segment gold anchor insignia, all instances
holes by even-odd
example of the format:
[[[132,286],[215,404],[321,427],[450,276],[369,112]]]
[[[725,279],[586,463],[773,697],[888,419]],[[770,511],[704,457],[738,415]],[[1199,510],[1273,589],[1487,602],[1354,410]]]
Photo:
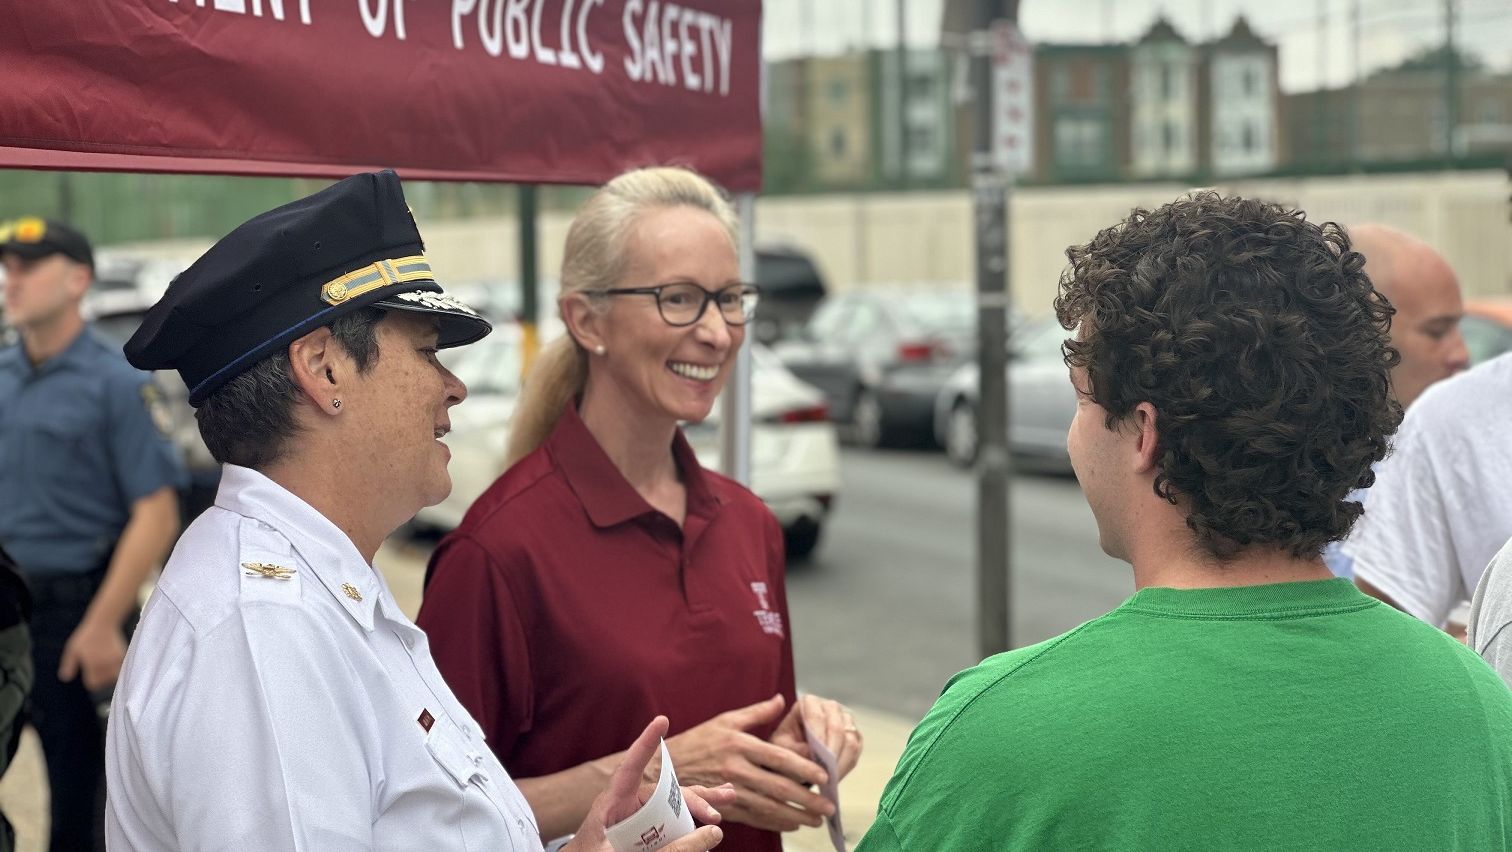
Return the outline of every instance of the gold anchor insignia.
[[[288,580],[296,573],[296,569],[271,564],[251,562],[241,564],[247,576],[255,576],[283,580]]]
[[[341,588],[348,597],[359,602],[362,600],[362,596],[360,592],[356,587],[349,583],[344,583]]]

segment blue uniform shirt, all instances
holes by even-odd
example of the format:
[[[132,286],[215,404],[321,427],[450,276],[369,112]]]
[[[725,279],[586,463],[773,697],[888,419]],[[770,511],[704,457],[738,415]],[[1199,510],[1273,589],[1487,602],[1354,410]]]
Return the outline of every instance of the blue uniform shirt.
[[[83,573],[98,567],[122,533],[133,502],[167,485],[180,486],[187,480],[180,455],[169,440],[162,396],[148,374],[129,366],[120,349],[87,328],[62,352],[34,369],[20,344],[0,350],[0,543],[28,574]]]

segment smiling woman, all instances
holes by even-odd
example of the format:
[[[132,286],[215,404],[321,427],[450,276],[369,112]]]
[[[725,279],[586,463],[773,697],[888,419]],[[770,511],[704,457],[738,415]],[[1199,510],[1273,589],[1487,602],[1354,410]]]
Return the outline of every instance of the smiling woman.
[[[511,426],[508,470],[474,503],[463,522],[435,551],[420,617],[443,675],[483,727],[490,748],[518,777],[546,839],[563,834],[581,820],[626,739],[618,720],[665,713],[673,720],[668,747],[680,778],[736,785],[738,800],[725,809],[726,850],[780,850],[780,832],[818,823],[834,806],[807,787],[825,780],[825,770],[807,757],[806,728],[837,754],[839,773],[850,771],[861,745],[848,711],[831,700],[796,696],[785,592],[782,532],[768,508],[743,486],[702,468],[678,424],[706,419],[732,368],[756,305],[756,289],[738,279],[736,217],[721,192],[690,170],[657,167],[629,172],[600,189],[581,209],[568,232],[559,305],[569,333],[538,356]]]

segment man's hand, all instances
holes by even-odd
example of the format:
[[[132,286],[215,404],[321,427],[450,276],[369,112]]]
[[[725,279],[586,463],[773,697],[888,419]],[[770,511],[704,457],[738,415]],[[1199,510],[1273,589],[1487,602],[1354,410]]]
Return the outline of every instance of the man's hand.
[[[626,753],[613,775],[605,792],[596,798],[588,816],[564,852],[614,852],[604,835],[606,828],[633,815],[647,800],[640,792],[640,781],[668,728],[667,717],[659,716],[652,721]],[[705,825],[661,848],[670,852],[704,852],[717,846],[723,838],[722,830],[715,825],[722,818],[715,806],[725,806],[734,801],[735,791],[727,786],[708,788],[700,786],[684,786],[682,790],[691,814]]]
[[[771,831],[791,831],[804,826],[818,827],[835,809],[830,802],[807,786],[825,783],[826,777],[823,768],[794,750],[761,740],[748,731],[778,721],[786,702],[780,694],[768,700],[722,714],[666,741],[679,777],[684,781],[709,786],[732,783],[737,794],[733,803],[723,809],[727,819]]]
[[[67,683],[81,674],[84,688],[91,692],[112,686],[118,677],[126,654],[126,642],[121,630],[103,622],[86,618],[74,631],[66,642],[61,658],[58,674],[58,679]]]
[[[839,702],[811,695],[802,695],[772,735],[771,742],[805,757],[811,757],[807,743],[806,731],[811,732],[835,757],[837,771],[841,778],[847,776],[857,763],[863,747],[863,739],[851,712]]]

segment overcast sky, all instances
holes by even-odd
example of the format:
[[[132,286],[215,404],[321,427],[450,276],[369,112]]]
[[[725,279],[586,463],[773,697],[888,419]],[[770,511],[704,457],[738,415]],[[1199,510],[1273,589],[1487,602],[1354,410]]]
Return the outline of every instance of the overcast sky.
[[[1227,32],[1238,14],[1243,13],[1257,32],[1280,47],[1281,87],[1288,92],[1346,84],[1352,79],[1352,16],[1359,7],[1362,71],[1390,65],[1444,39],[1444,0],[1021,0],[1020,25],[1032,41],[1071,42],[1123,41],[1138,37],[1163,12],[1188,39],[1207,39]],[[773,60],[806,54],[831,54],[862,46],[891,46],[897,42],[897,0],[764,0],[766,57]],[[1456,40],[1497,70],[1512,70],[1512,0],[1454,0],[1460,23],[1456,28]],[[906,0],[906,32],[911,45],[937,44],[942,0]]]

